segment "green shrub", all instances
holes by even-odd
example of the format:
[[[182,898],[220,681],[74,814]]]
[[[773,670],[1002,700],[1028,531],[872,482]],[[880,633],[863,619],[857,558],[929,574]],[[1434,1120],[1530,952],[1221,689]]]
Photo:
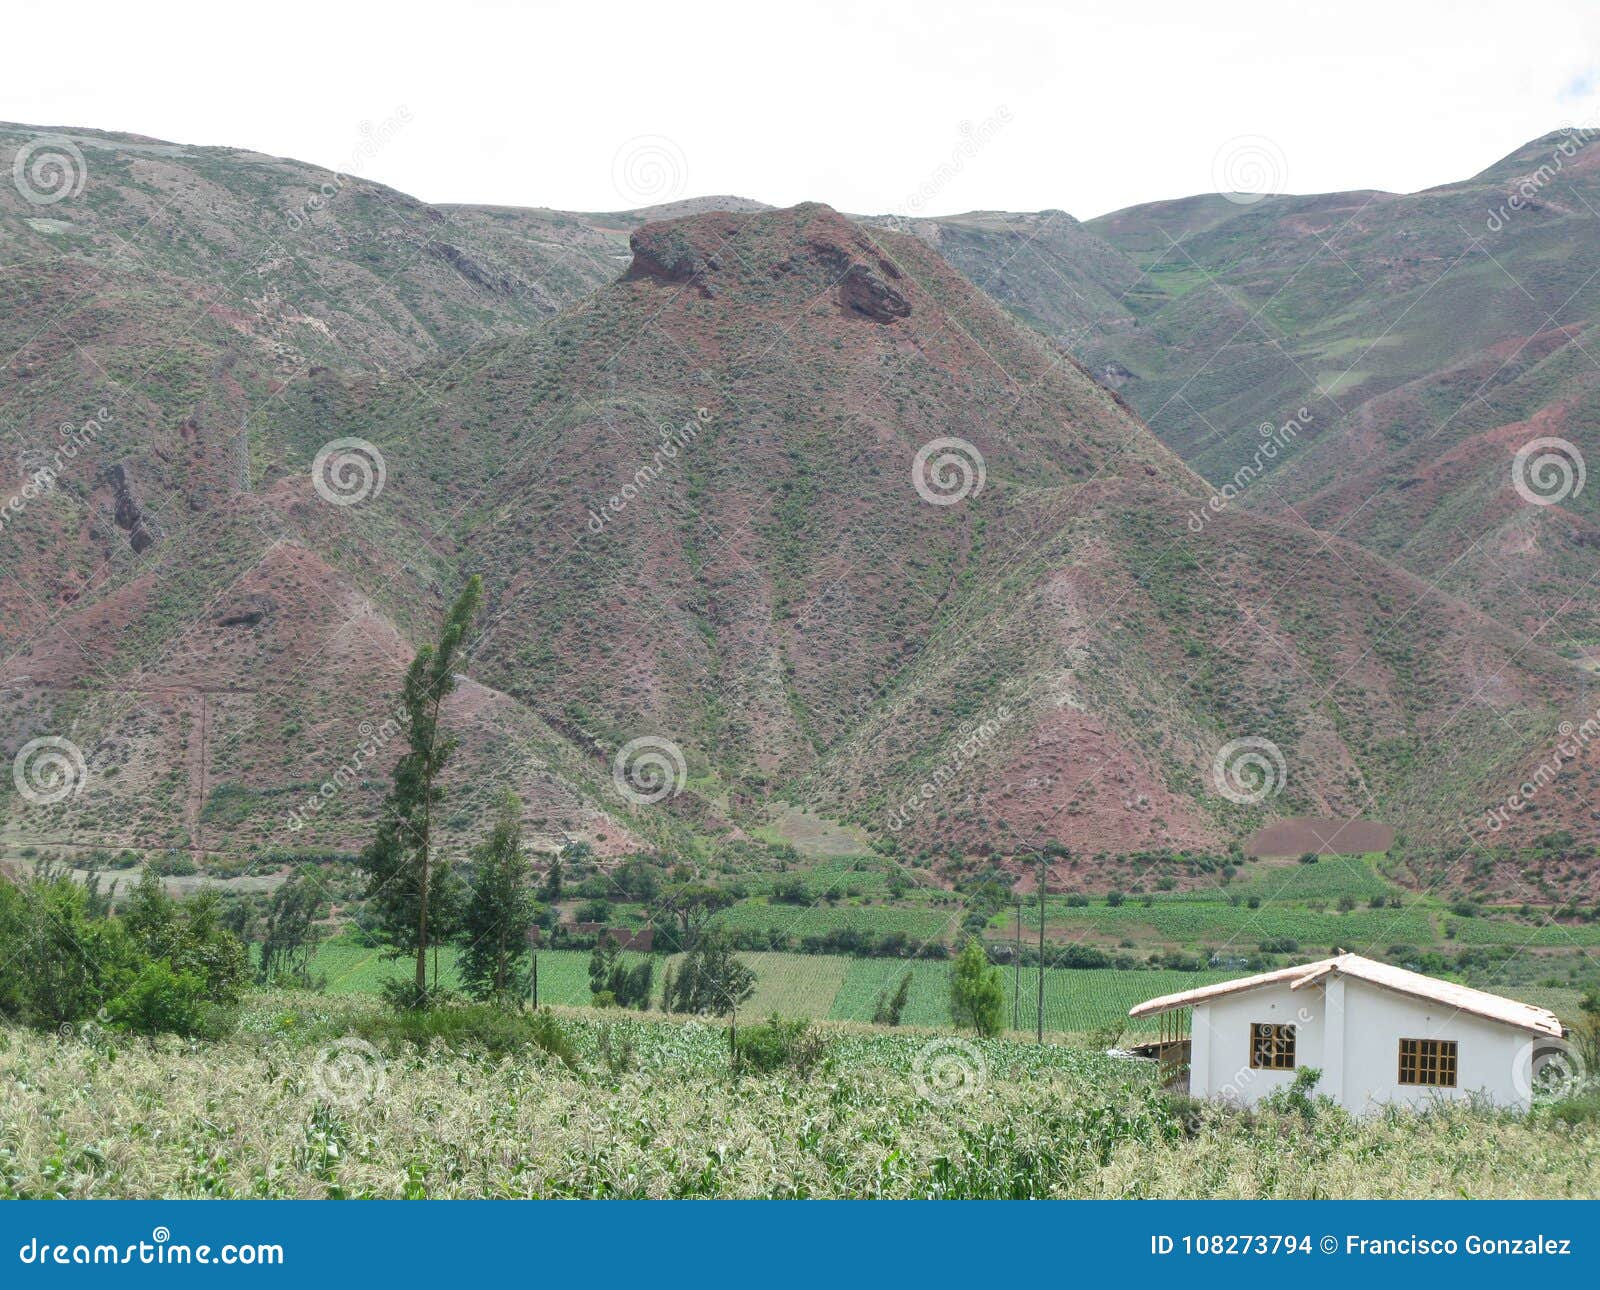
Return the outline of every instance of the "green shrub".
[[[766,1022],[747,1027],[737,1032],[734,1045],[740,1067],[767,1074],[782,1068],[791,1068],[802,1078],[806,1078],[827,1059],[828,1041],[809,1020],[797,1019],[787,1021],[775,1015]]]
[[[372,1042],[394,1046],[405,1042],[424,1050],[437,1041],[452,1051],[481,1051],[497,1057],[520,1052],[533,1045],[574,1068],[577,1063],[576,1050],[548,1008],[536,1012],[510,1009],[487,1004],[447,1004],[426,1009],[374,1013],[363,1019],[359,1029],[362,1036]]]
[[[167,896],[157,876],[147,871],[122,912],[114,916],[92,880],[80,886],[64,875],[48,875],[0,886],[0,960],[27,965],[27,970],[0,973],[0,1014],[31,1025],[55,1028],[102,1014],[114,1026],[144,1033],[170,1031],[186,1035],[219,1036],[230,1028],[229,1011],[239,1002],[248,960],[242,942],[221,924],[218,898],[207,892],[180,903]]]
[[[957,1027],[972,1027],[980,1036],[993,1037],[1000,1033],[1004,1025],[1005,1003],[1001,973],[990,965],[982,943],[975,936],[967,942],[961,953],[951,965],[949,979],[951,1017]]]
[[[105,1015],[113,1025],[142,1034],[169,1033],[218,1039],[232,1030],[233,1016],[230,1010],[213,1001],[203,977],[197,972],[175,970],[167,961],[158,959],[148,964],[131,984],[105,1006]]]
[[[880,995],[875,1005],[873,1020],[875,1024],[898,1026],[908,1002],[913,975],[908,969],[900,979],[894,992],[891,996],[886,988]]]

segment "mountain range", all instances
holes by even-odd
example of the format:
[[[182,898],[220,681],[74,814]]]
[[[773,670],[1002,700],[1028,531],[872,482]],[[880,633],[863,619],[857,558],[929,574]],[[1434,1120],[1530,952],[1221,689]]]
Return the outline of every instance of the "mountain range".
[[[729,197],[611,215],[426,204],[372,182],[273,157],[88,131],[0,125],[0,238],[1,346],[0,706],[19,779],[5,807],[4,843],[192,849],[225,866],[268,851],[360,846],[390,766],[399,673],[468,573],[485,578],[482,624],[450,720],[460,735],[446,828],[473,836],[493,790],[515,786],[541,845],[584,839],[602,854],[782,838],[799,823],[906,850],[1005,855],[1225,848],[1273,817],[1370,818],[1440,847],[1559,834],[1600,841],[1590,740],[1596,521],[1580,469],[1594,442],[1597,169],[1584,137],[1552,134],[1462,184],[1413,195],[1203,196],[1078,221],[1063,213],[853,218],[814,202],[783,210]],[[54,802],[24,791],[23,754],[61,740],[73,790]],[[54,147],[68,187],[41,192],[27,164]],[[667,792],[639,791],[630,756],[669,779]]]

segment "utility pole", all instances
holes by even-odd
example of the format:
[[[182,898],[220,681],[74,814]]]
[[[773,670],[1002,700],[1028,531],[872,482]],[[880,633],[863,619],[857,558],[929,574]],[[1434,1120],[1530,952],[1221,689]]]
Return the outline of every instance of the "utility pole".
[[[1038,984],[1037,1019],[1036,1042],[1042,1046],[1044,1007],[1044,957],[1045,935],[1045,906],[1047,863],[1045,858],[1041,852],[1038,886],[1039,909]]]
[[[538,949],[540,934],[538,926],[531,926],[525,929],[525,936],[531,955],[531,985],[532,1007],[536,1011],[538,1007]]]
[[[1016,918],[1014,942],[1013,1005],[1013,1019],[1012,1030],[1016,1031],[1020,1026],[1019,1004],[1020,1000],[1020,946],[1022,911],[1021,897],[1016,900]]]

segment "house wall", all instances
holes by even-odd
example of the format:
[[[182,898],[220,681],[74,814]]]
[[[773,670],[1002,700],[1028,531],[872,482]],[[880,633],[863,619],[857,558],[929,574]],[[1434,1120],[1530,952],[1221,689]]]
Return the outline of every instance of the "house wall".
[[[1190,1094],[1250,1105],[1292,1082],[1296,1071],[1256,1070],[1249,1066],[1250,1027],[1257,1022],[1296,1025],[1296,1069],[1313,1066],[1324,1072],[1316,1090],[1358,1113],[1388,1102],[1419,1107],[1476,1096],[1502,1106],[1526,1108],[1530,1101],[1533,1037],[1513,1028],[1385,989],[1344,975],[1294,992],[1283,982],[1198,1004],[1193,1011]],[[1452,1089],[1400,1085],[1398,1076],[1400,1038],[1450,1039],[1458,1042],[1458,1084]]]
[[[1346,977],[1345,1074],[1344,1104],[1357,1112],[1387,1101],[1421,1107],[1476,1096],[1502,1106],[1527,1108],[1530,1103],[1533,1036],[1506,1025],[1456,1011],[1447,1006],[1406,996]],[[1398,1084],[1398,1047],[1400,1038],[1446,1039],[1458,1042],[1458,1086],[1451,1090]]]
[[[1324,1068],[1323,1037],[1324,989],[1318,985],[1293,992],[1285,982],[1218,998],[1193,1008],[1190,1091],[1192,1096],[1215,1098],[1248,1106],[1292,1082],[1297,1072],[1254,1069],[1250,1066],[1250,1034],[1253,1023],[1291,1024],[1296,1027],[1296,1066]]]

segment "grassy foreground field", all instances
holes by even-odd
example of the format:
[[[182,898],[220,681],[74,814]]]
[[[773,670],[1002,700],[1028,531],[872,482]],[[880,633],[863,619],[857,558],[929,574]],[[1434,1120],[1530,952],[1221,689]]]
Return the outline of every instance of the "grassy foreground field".
[[[731,1076],[725,1030],[702,1023],[556,1012],[574,1050],[571,1067],[533,1046],[501,1056],[358,1037],[379,1017],[376,1000],[276,994],[251,997],[238,1035],[213,1044],[0,1030],[0,1197],[714,1197],[718,1196],[1079,1197],[1590,1197],[1600,1194],[1600,1124],[1457,1109],[1354,1120],[1333,1109],[1194,1113],[1159,1092],[1148,1066],[1078,1049],[826,1025],[827,1059],[813,1072]]]

